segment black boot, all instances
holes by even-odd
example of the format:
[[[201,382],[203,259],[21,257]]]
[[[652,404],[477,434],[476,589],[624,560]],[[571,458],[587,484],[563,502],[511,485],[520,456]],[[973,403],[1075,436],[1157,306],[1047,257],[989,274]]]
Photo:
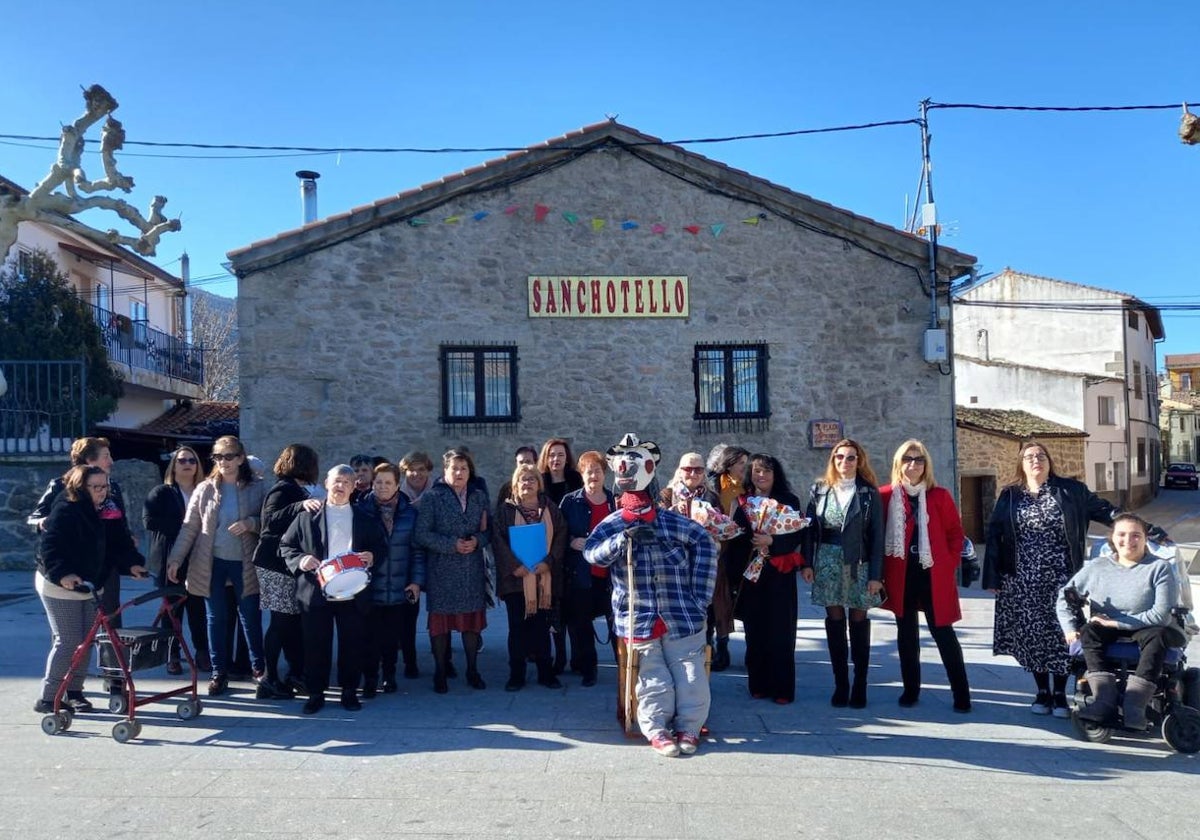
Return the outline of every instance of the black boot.
[[[952,692],[953,708],[955,712],[964,713],[971,711],[970,689],[961,646],[951,624],[943,627],[933,628],[931,631],[947,674],[948,682]]]
[[[718,672],[728,669],[731,663],[728,646],[729,642],[729,636],[717,636],[715,640],[715,648],[711,666],[711,671]]]
[[[854,667],[854,677],[850,695],[849,704],[850,708],[865,708],[867,702],[866,698],[870,652],[871,628],[870,619],[849,622],[849,632],[851,657]]]
[[[831,705],[835,707],[844,707],[848,704],[849,696],[847,625],[846,619],[837,619],[825,618],[825,626],[827,643],[834,679],[834,692],[831,698]]]
[[[898,702],[901,707],[911,707],[917,704],[920,692],[921,682],[920,649],[918,636],[917,617],[914,613],[896,619],[897,637],[897,647],[903,690]]]
[[[486,684],[479,673],[477,667],[477,658],[480,647],[480,633],[461,633],[466,663],[466,681],[472,689],[482,690],[486,688]]]
[[[449,634],[442,634],[432,637],[431,642],[435,664],[435,670],[433,678],[434,692],[441,694],[448,693],[447,674],[447,664],[449,649]]]

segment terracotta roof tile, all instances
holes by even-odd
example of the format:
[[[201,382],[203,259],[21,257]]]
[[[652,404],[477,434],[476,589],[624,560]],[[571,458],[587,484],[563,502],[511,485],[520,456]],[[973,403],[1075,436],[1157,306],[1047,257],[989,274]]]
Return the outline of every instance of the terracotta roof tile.
[[[1200,353],[1194,353],[1192,354],[1169,354],[1164,356],[1163,364],[1166,368],[1177,367],[1193,367],[1200,366]]]
[[[1085,431],[1039,417],[1029,412],[1018,410],[984,409],[957,406],[955,411],[957,424],[1003,434],[1022,439],[1034,437],[1062,437],[1087,436]]]
[[[223,430],[232,424],[235,430],[239,419],[239,404],[235,402],[209,401],[193,401],[184,400],[158,417],[140,427],[140,432],[172,436],[193,436],[214,437],[232,432]]]

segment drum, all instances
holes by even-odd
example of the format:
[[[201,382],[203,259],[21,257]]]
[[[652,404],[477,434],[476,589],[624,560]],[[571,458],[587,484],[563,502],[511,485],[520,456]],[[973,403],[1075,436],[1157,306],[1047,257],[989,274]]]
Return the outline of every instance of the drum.
[[[367,566],[360,555],[354,552],[349,552],[331,558],[320,564],[315,572],[326,599],[330,601],[339,601],[352,599],[368,585],[370,578]]]

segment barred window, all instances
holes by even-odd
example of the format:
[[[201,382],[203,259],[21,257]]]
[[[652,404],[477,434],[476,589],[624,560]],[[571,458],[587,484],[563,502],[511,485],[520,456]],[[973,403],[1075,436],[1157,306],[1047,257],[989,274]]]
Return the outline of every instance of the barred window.
[[[766,344],[702,344],[695,347],[693,364],[695,388],[695,420],[707,420],[769,418],[767,366],[768,354]]]
[[[441,345],[440,350],[441,394],[441,423],[511,423],[519,420],[517,392],[517,348],[513,346],[479,345]]]

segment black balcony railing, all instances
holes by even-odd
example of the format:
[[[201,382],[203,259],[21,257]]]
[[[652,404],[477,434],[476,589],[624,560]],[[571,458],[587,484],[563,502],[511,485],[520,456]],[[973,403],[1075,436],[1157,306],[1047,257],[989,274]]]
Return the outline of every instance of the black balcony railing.
[[[202,350],[187,342],[151,327],[145,322],[135,321],[90,303],[96,321],[100,328],[110,359],[128,366],[157,373],[186,382],[204,385],[204,363]]]

